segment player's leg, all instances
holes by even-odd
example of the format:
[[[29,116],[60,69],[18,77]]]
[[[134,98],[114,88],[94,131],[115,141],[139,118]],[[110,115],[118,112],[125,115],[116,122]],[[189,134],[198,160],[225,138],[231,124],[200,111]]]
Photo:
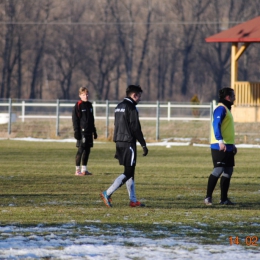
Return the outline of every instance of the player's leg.
[[[134,143],[129,146],[127,154],[125,157],[125,168],[124,175],[127,177],[126,186],[129,196],[130,201],[129,205],[132,207],[142,206],[146,206],[145,205],[139,202],[136,197],[135,188],[134,174],[135,170],[136,160],[137,154],[136,147],[136,143]]]
[[[109,196],[111,196],[114,192],[131,178],[134,177],[135,165],[136,151],[135,146],[136,148],[136,145],[132,145],[128,143],[122,142],[118,143],[116,143],[116,157],[119,161],[119,165],[124,165],[124,173],[119,176],[110,187],[107,191]]]
[[[126,181],[126,185],[130,201],[135,202],[137,201],[135,192],[135,188],[134,177],[132,177]]]
[[[106,192],[109,197],[119,188],[128,181],[128,180],[133,178],[135,169],[135,166],[125,166],[124,169],[125,167],[124,173],[117,177],[114,181],[112,185],[108,188]]]
[[[205,201],[204,201],[206,205],[212,205],[212,195],[218,180],[220,176],[224,170],[224,168],[222,167],[217,167],[215,168],[214,168],[208,179],[207,192],[206,196]]]
[[[126,183],[127,188],[129,196],[130,201],[129,206],[134,207],[144,207],[145,205],[139,201],[137,200],[136,195],[135,188],[135,184],[134,177],[133,177],[129,179],[128,179]]]
[[[115,179],[113,183],[107,190],[103,191],[100,195],[107,207],[112,207],[112,205],[111,201],[112,201],[111,197],[113,193],[127,181],[127,176],[126,178],[125,174],[121,174]]]
[[[116,157],[119,161],[119,165],[124,165],[124,173],[120,175],[115,179],[113,183],[107,190],[100,194],[105,204],[109,207],[111,207],[111,197],[113,193],[131,178],[134,176],[135,166],[135,162],[134,149],[132,149],[130,144],[126,143],[117,143],[116,146]]]
[[[115,179],[113,183],[107,190],[107,195],[110,196],[119,188],[124,184],[125,184],[129,177],[126,176],[124,172],[123,174],[122,174]]]
[[[204,203],[207,205],[212,205],[212,195],[218,180],[220,176],[223,172],[225,164],[226,157],[226,153],[224,151],[220,151],[215,149],[211,149],[211,153],[213,165],[213,170],[208,179],[207,190],[206,199],[205,197]]]
[[[78,150],[76,154],[75,159],[76,170],[75,175],[82,176],[82,174],[80,170],[81,158],[82,158],[83,148],[81,146],[81,141],[77,140],[76,147],[78,147]]]
[[[88,161],[89,157],[90,151],[91,148],[88,146],[84,147],[84,148],[82,156],[82,166],[81,171],[83,175],[91,175],[93,174],[89,172],[87,168]]]
[[[221,193],[221,197],[220,204],[227,205],[234,205],[234,203],[229,200],[228,197],[228,192],[230,184],[231,177],[233,172],[233,167],[225,167],[220,182]]]
[[[127,176],[131,176],[132,174],[132,177],[127,180],[126,185],[127,190],[129,195],[130,202],[136,203],[137,199],[136,198],[135,189],[134,174],[134,170],[132,171],[131,165],[132,166],[135,166],[136,162],[136,144],[132,144],[129,148],[128,157],[126,157],[126,164],[124,174]],[[131,166],[130,167],[128,169],[127,165]]]

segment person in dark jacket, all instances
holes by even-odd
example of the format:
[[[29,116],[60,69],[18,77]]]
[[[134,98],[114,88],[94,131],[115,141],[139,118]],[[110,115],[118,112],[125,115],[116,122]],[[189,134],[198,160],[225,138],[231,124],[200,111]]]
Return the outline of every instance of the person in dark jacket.
[[[136,157],[137,153],[136,144],[137,140],[143,148],[143,156],[145,156],[149,153],[143,135],[140,124],[138,111],[136,107],[140,100],[142,94],[142,90],[140,86],[132,85],[128,85],[126,92],[126,96],[122,102],[118,104],[115,110],[114,133],[113,140],[116,144],[116,151],[115,158],[118,159],[120,165],[124,165],[124,173],[118,176],[115,180],[113,184],[105,191],[100,194],[100,195],[104,202],[107,207],[112,207],[111,201],[111,195],[121,186],[126,183],[127,188],[130,200],[129,206],[134,207],[141,207],[145,205],[136,199],[134,178],[136,162]]]
[[[89,95],[88,89],[82,86],[79,90],[79,95],[80,99],[73,108],[72,113],[72,119],[74,132],[74,136],[77,141],[75,146],[78,147],[78,151],[77,151],[75,160],[76,164],[76,170],[75,175],[80,176],[89,175],[93,175],[87,170],[87,165],[89,157],[91,147],[93,147],[93,135],[95,140],[97,138],[97,134],[95,126],[95,122],[93,112],[93,108],[91,102],[88,101]],[[82,161],[82,167],[80,171],[80,165]]]

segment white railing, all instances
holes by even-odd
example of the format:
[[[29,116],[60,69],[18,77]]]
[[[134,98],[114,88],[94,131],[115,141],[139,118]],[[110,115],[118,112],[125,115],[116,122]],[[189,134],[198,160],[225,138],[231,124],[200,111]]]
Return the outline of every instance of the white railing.
[[[179,120],[192,121],[190,120],[205,121],[210,121],[214,104],[214,102],[206,104],[178,104],[170,102],[165,103],[157,101],[153,103],[147,103],[143,102],[137,105],[139,110],[143,110],[140,116],[140,120],[156,120],[156,141],[159,137],[159,124],[160,120],[165,120],[170,121]],[[5,106],[9,113],[8,134],[11,134],[12,115],[14,109],[16,113],[16,117],[20,119],[23,123],[27,119],[56,119],[56,135],[59,136],[59,119],[71,119],[71,113],[63,113],[60,111],[64,108],[70,108],[70,112],[75,103],[76,102],[71,102],[61,103],[59,99],[54,102],[42,102],[34,103],[30,101],[19,101],[13,102],[10,98],[7,102],[0,102],[0,108]],[[96,120],[103,119],[101,120],[106,120],[106,126],[108,130],[109,120],[114,120],[113,109],[111,113],[110,108],[115,108],[118,102],[104,101],[106,102],[98,102],[94,101],[93,103],[94,115]],[[37,114],[30,114],[26,113],[26,108],[33,108],[38,106]],[[176,116],[174,112],[181,108],[186,111]],[[43,112],[44,108],[53,108],[52,113]],[[98,111],[99,108],[103,109],[102,116]],[[151,110],[155,110],[152,116],[149,115]],[[20,107],[20,111],[16,110]],[[204,113],[200,113],[203,109]]]

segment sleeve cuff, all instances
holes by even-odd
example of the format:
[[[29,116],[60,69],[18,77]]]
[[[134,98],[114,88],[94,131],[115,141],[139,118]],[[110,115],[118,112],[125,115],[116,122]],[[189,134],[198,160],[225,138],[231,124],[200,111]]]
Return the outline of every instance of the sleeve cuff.
[[[218,140],[219,145],[220,144],[225,142],[222,140]]]

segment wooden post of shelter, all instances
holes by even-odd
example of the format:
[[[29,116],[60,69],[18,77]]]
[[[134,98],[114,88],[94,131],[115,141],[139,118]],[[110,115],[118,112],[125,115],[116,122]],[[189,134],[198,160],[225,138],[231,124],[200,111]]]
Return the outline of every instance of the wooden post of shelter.
[[[231,77],[230,81],[231,83],[231,87],[235,90],[236,96],[236,100],[235,105],[233,110],[233,114],[235,121],[240,122],[260,122],[260,82],[238,81],[238,60],[246,50],[251,43],[260,43],[260,16],[255,18],[246,22],[239,24],[231,28],[206,38],[206,42],[222,42],[231,43]]]

